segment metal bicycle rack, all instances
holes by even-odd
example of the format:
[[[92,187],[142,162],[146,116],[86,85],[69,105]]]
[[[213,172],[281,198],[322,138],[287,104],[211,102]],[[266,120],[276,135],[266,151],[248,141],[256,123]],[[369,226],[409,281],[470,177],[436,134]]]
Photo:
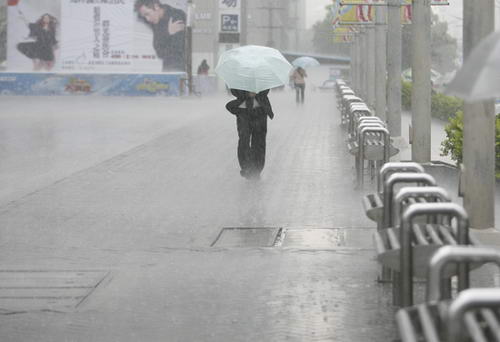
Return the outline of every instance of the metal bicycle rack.
[[[378,282],[393,282],[393,299],[394,303],[399,303],[398,283],[400,266],[400,250],[401,246],[399,237],[401,230],[399,222],[399,218],[393,220],[394,224],[389,227],[383,229],[379,229],[374,233],[373,237],[377,254],[377,258],[382,267]],[[445,190],[439,187],[433,186],[426,186],[424,187],[405,187],[401,189],[395,197],[393,203],[395,213],[416,203],[436,203],[440,201],[445,202],[449,201],[449,197]],[[422,246],[416,247],[425,251],[421,254],[431,253],[437,248],[443,244],[443,239],[437,234],[429,223],[430,222],[435,224],[439,223],[436,215],[423,218],[426,219],[418,222],[422,224],[423,228],[417,225],[413,227],[416,231],[417,243]],[[419,276],[423,272],[419,270]]]
[[[388,162],[390,157],[390,135],[388,129],[381,126],[379,127],[366,127],[360,130],[358,134],[358,152],[357,177],[358,185],[363,187],[364,181],[364,164],[365,160]],[[367,139],[368,133],[376,133],[378,137],[374,139]]]
[[[403,212],[404,208],[412,204],[424,201],[428,203],[433,202],[450,202],[451,198],[445,189],[437,186],[427,186],[423,187],[403,187],[394,197],[393,202],[392,219],[391,223],[394,228],[400,226],[400,218]],[[434,221],[433,223],[438,223]]]
[[[436,234],[441,233],[453,244],[466,245],[470,245],[468,215],[460,205],[453,203],[418,203],[410,206],[403,213],[400,231],[400,265],[399,267],[401,275],[400,298],[402,306],[411,306],[413,303],[413,277],[415,272],[414,265],[414,250],[420,246],[429,246],[428,242],[426,244],[417,237],[417,242],[413,247],[411,242],[412,235],[420,235],[414,227],[418,227],[418,225],[413,225],[414,218],[420,215],[445,215],[456,218],[457,222],[457,227],[456,231],[451,227],[445,227],[441,225],[432,226]],[[461,264],[458,268],[458,283],[459,290],[468,287],[468,265]],[[422,255],[422,249],[420,249],[418,261],[423,259],[429,255]],[[424,266],[428,264],[418,263],[417,268]],[[443,229],[448,229],[450,234],[444,233]],[[432,234],[429,235],[432,240]]]
[[[380,228],[381,219],[383,214],[383,193],[381,185],[385,180],[388,175],[397,172],[417,172],[424,173],[424,168],[420,164],[412,162],[388,162],[382,166],[379,172],[379,176],[377,179],[377,193],[365,195],[362,200],[365,213],[372,221],[376,222]]]
[[[372,113],[367,106],[361,106],[357,105],[355,106],[351,106],[351,110],[347,118],[345,118],[347,129],[348,136],[354,135],[356,133],[357,129],[363,122],[368,122],[378,123],[385,127],[385,123],[381,121],[378,117],[372,115]]]
[[[455,273],[454,267],[449,271],[449,266],[456,264],[466,264],[475,263],[479,265],[491,262],[500,267],[500,251],[490,248],[486,248],[455,246],[443,246],[433,256],[429,264],[429,272],[427,286],[427,303],[400,309],[396,315],[396,321],[402,342],[419,341],[433,342],[488,341],[499,341],[500,337],[499,329],[500,325],[499,311],[500,307],[500,288],[482,288],[470,289],[462,288],[455,300],[450,301],[443,290],[443,280],[448,278],[448,273]]]
[[[436,186],[436,181],[431,175],[424,173],[403,172],[401,173],[395,173],[390,176],[384,183],[383,210],[383,214],[381,228],[387,228],[392,227],[392,204],[394,193],[394,186],[399,183],[415,183],[430,186]]]

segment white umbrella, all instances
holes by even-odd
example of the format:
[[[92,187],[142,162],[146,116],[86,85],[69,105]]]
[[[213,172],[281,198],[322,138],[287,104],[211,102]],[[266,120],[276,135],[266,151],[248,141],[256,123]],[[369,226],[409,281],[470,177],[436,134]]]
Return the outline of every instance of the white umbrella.
[[[293,67],[283,56],[278,50],[272,48],[252,45],[249,45],[225,51],[220,57],[214,72],[225,81],[229,88],[244,90],[257,93],[263,90],[274,88],[288,83],[289,79],[289,73]]]
[[[318,66],[320,65],[319,61],[312,57],[307,56],[303,56],[303,57],[296,58],[296,59],[292,61],[292,65],[296,67],[301,67],[305,69],[305,68]]]
[[[500,32],[494,32],[483,39],[471,52],[469,57],[446,89],[446,93],[460,97],[469,102],[485,100],[500,97]]]

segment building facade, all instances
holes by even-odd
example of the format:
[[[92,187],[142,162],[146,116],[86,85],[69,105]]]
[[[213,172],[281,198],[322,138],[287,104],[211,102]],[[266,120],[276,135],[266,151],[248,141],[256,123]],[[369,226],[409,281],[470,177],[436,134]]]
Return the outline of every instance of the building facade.
[[[253,44],[273,47],[285,51],[300,51],[306,29],[305,24],[306,0],[193,0],[195,7],[195,11],[193,27],[193,73],[196,73],[198,66],[204,58],[211,67],[210,72],[212,73],[220,54],[227,50],[243,45]]]

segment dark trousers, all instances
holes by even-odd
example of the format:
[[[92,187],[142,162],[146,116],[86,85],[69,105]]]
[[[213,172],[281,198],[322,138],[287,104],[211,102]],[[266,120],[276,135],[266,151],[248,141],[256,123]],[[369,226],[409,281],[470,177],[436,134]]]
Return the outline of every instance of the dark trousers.
[[[296,96],[296,102],[299,103],[299,102],[302,103],[304,102],[305,84],[295,84]]]
[[[242,172],[252,174],[260,174],[265,164],[266,141],[267,125],[267,115],[259,107],[243,114],[237,115],[237,127],[239,139],[238,146],[238,159]]]

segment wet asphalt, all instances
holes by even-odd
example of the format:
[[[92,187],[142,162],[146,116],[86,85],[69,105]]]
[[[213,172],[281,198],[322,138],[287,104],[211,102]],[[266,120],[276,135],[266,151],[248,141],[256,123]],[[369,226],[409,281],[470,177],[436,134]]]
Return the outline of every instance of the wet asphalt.
[[[236,121],[223,107],[229,99],[225,94],[184,99],[76,97],[35,98],[2,97],[0,168],[0,299],[0,329],[3,341],[391,341],[396,337],[390,287],[376,282],[378,269],[371,241],[375,225],[362,214],[361,195],[374,189],[369,183],[363,191],[354,190],[354,160],[347,152],[333,93],[307,89],[305,105],[296,106],[291,90],[270,94],[276,117],[268,123],[268,146],[265,169],[259,182],[240,178],[236,154]]]

